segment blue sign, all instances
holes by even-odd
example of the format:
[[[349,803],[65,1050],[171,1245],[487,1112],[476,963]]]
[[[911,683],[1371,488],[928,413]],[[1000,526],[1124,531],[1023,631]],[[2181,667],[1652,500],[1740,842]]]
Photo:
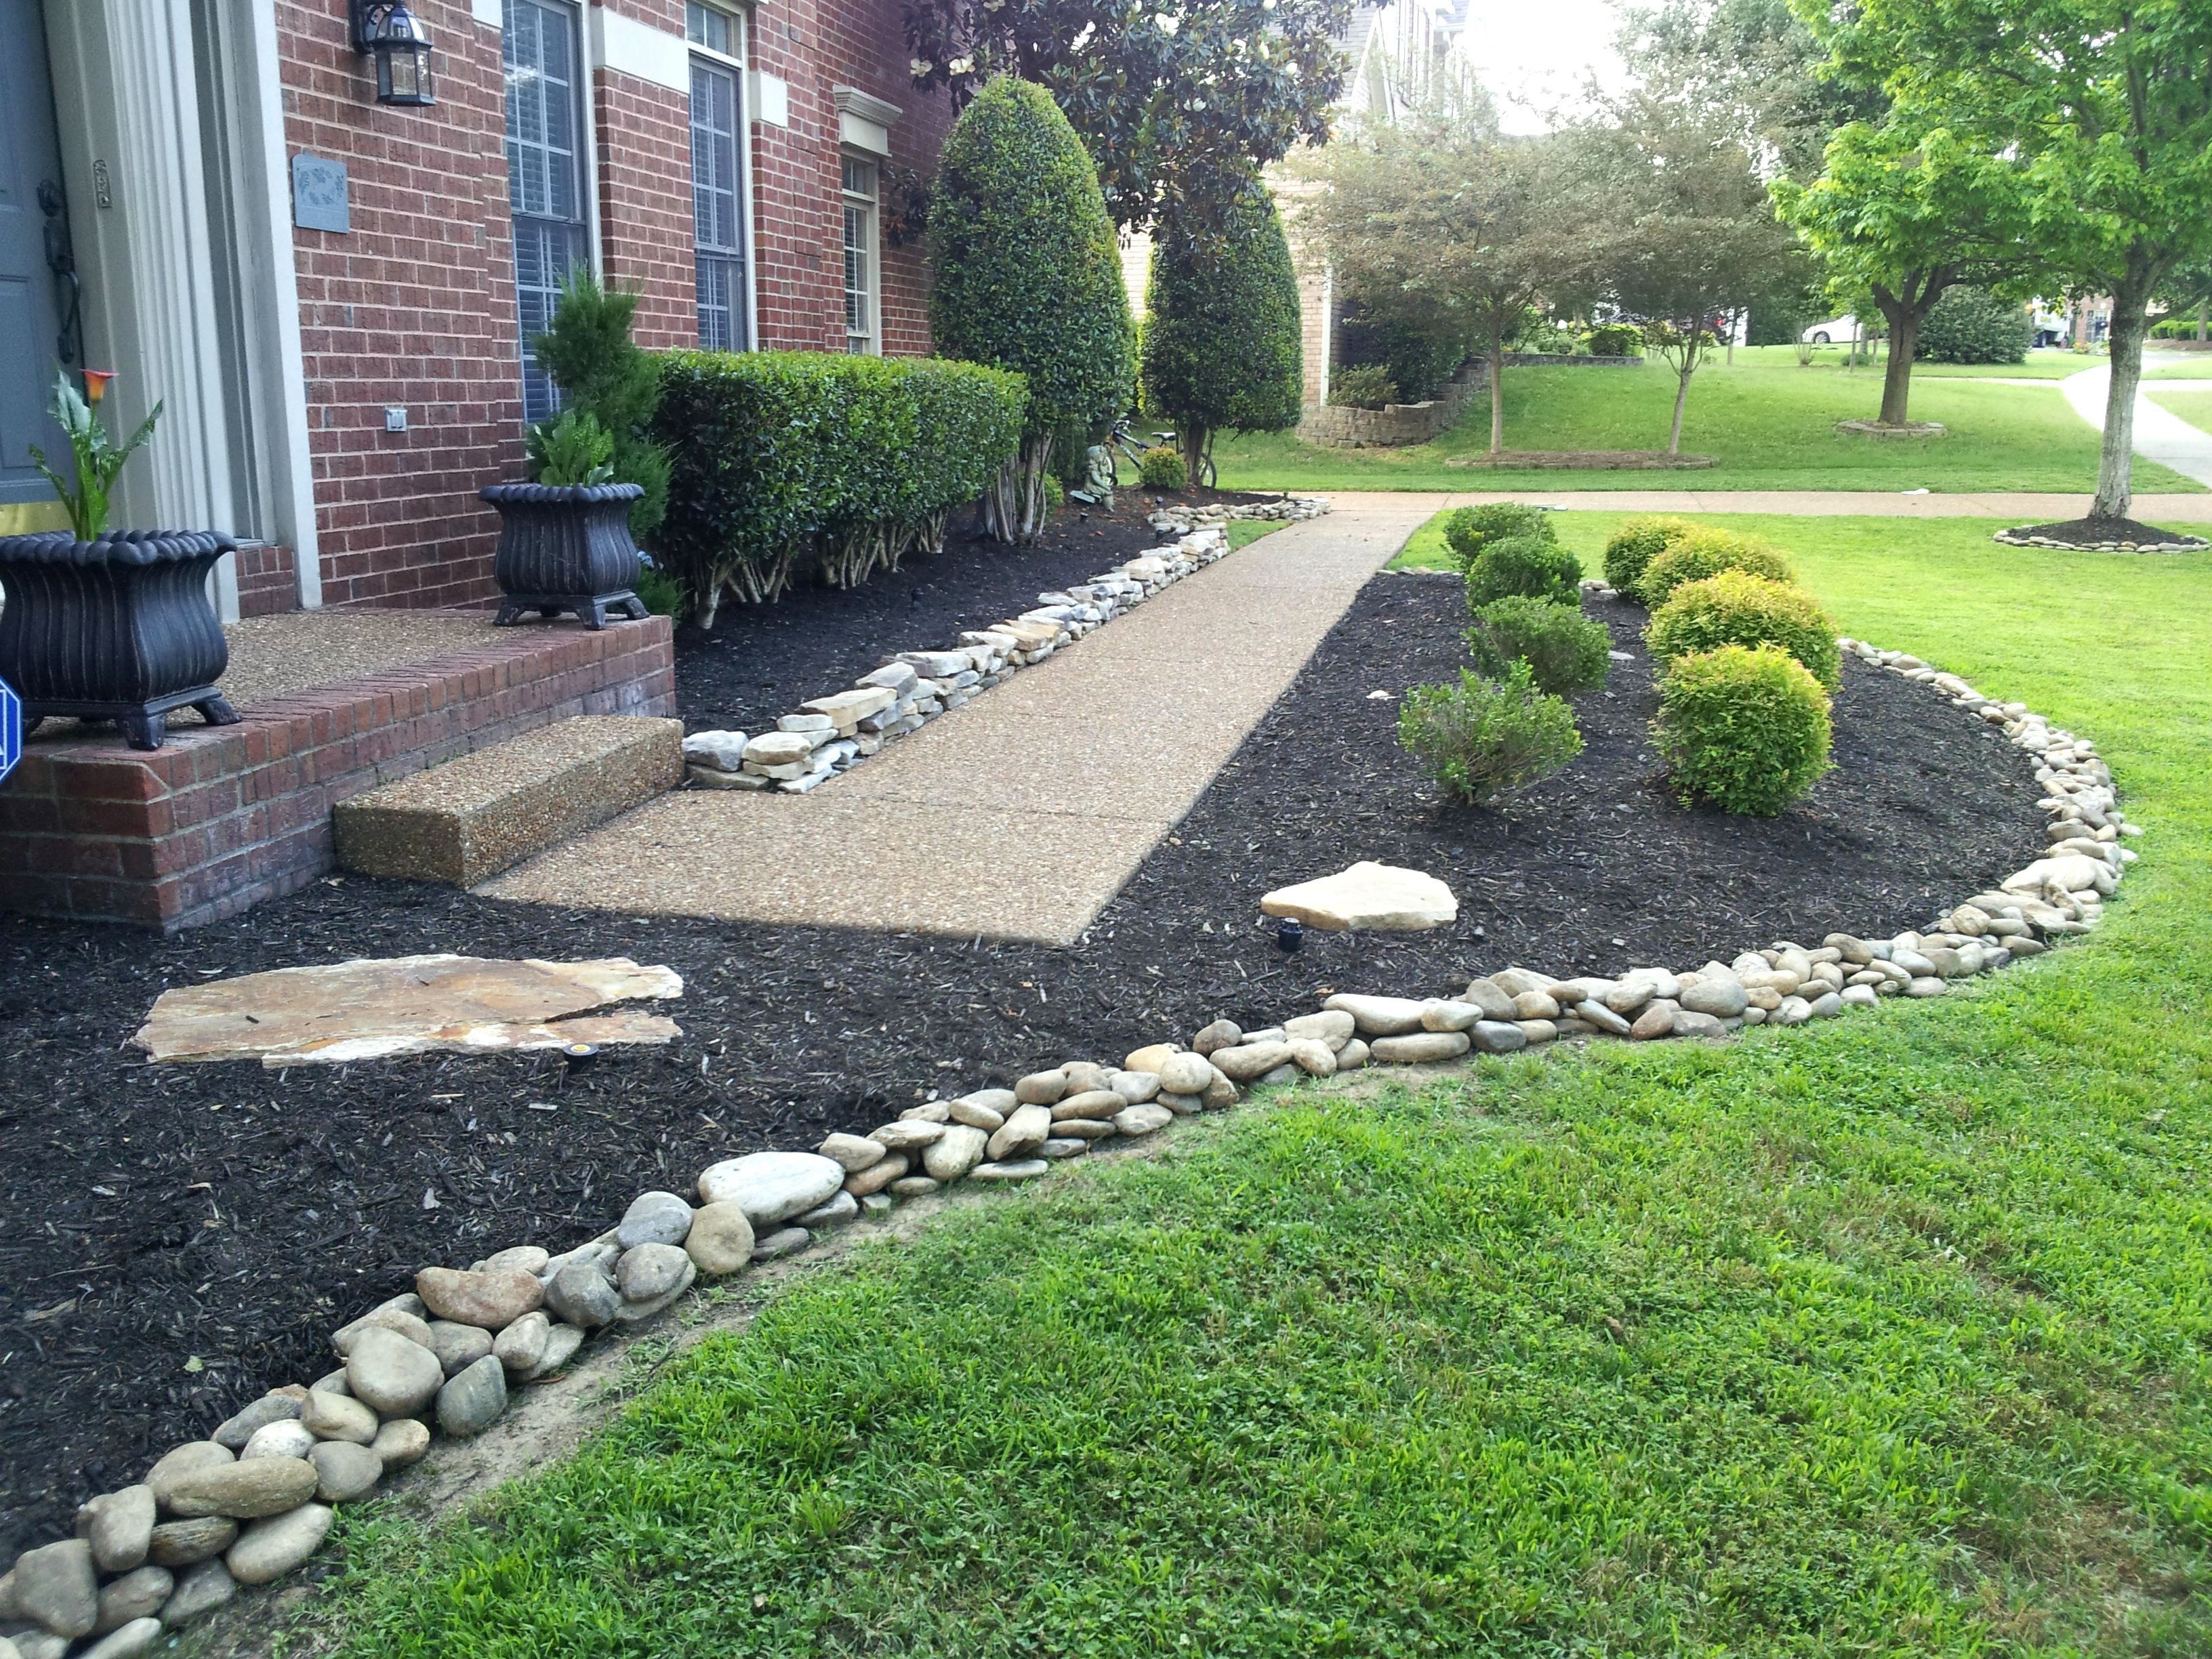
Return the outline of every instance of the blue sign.
[[[20,699],[4,680],[0,680],[0,781],[3,781],[21,761],[22,750],[22,712]]]

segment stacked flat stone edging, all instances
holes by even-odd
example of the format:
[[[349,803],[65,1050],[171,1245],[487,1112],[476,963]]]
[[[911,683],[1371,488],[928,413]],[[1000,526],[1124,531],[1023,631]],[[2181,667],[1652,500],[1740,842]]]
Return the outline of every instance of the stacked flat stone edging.
[[[172,1449],[138,1482],[82,1505],[76,1538],[26,1551],[0,1581],[0,1644],[11,1639],[17,1659],[59,1659],[86,1637],[76,1659],[127,1659],[234,1596],[238,1583],[268,1583],[305,1563],[331,1530],[336,1506],[371,1497],[384,1477],[422,1458],[436,1433],[473,1436],[499,1416],[516,1390],[565,1369],[594,1334],[630,1327],[665,1311],[699,1282],[804,1250],[823,1233],[963,1182],[1021,1185],[1112,1142],[1146,1139],[1182,1117],[1235,1104],[1246,1089],[1387,1064],[1426,1064],[1577,1038],[1722,1037],[1751,1024],[1798,1025],[1895,997],[1926,998],[2093,928],[2136,853],[2120,843],[2142,833],[2118,808],[2110,771],[2090,744],[2014,702],[1999,703],[1916,658],[1844,638],[1842,647],[1864,662],[1925,684],[2033,756],[2049,817],[2047,855],[1916,931],[1879,940],[1832,933],[1816,948],[1784,941],[1682,972],[1650,965],[1563,980],[1517,966],[1474,981],[1455,999],[1336,994],[1322,1008],[1257,1030],[1216,1019],[1181,1044],[1148,1044],[1114,1066],[1079,1059],[997,1087],[925,1101],[864,1135],[830,1134],[814,1152],[761,1152],[711,1164],[692,1194],[645,1192],[605,1234],[563,1255],[517,1245],[459,1270],[423,1268],[412,1291],[380,1304],[333,1334],[341,1366],[310,1385],[274,1389],[198,1441]]]
[[[1173,509],[1152,515],[1152,528],[1179,539],[1083,583],[1038,595],[1036,608],[985,629],[963,633],[955,647],[938,651],[908,651],[889,659],[847,690],[809,701],[779,720],[777,731],[756,735],[719,730],[692,733],[683,743],[689,781],[697,787],[805,793],[1017,672],[1035,664],[1231,551],[1223,525],[1231,518],[1310,519],[1328,511],[1326,499],[1304,497],[1259,506]]]
[[[2059,550],[2139,553],[2160,553],[2200,551],[2212,546],[2205,538],[2186,536],[2152,542],[2116,540],[2087,544],[2032,534],[2025,528],[1995,532],[1992,539],[2001,544],[2043,548]]]

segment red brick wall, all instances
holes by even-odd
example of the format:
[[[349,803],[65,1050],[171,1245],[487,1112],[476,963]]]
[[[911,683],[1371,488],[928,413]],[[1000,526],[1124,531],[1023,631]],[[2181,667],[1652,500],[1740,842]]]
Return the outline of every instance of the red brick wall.
[[[295,230],[325,603],[436,606],[489,598],[495,516],[474,497],[480,485],[519,476],[521,461],[519,349],[504,164],[502,81],[498,33],[474,21],[465,0],[423,0],[414,8],[436,42],[434,107],[391,109],[375,104],[372,68],[349,44],[346,0],[278,0],[288,146],[347,162],[352,231],[349,234]],[[407,432],[384,431],[386,405],[408,409]]]
[[[374,103],[372,67],[349,44],[346,0],[276,0],[289,148],[346,162],[352,228],[348,234],[295,230],[325,604],[427,606],[488,599],[496,517],[475,497],[483,484],[520,477],[522,462],[518,337],[503,142],[503,91],[499,32],[475,21],[466,0],[420,0],[413,8],[434,38],[436,105],[428,109],[388,109]],[[945,99],[912,91],[897,0],[768,0],[754,12],[753,63],[790,83],[790,127],[752,124],[754,259],[761,344],[782,349],[842,350],[842,216],[836,85],[855,86],[908,112],[891,129],[894,161],[928,178],[950,115]],[[599,70],[592,89],[603,274],[641,292],[639,341],[652,349],[695,342],[688,99],[617,70]],[[884,348],[896,356],[927,353],[927,265],[919,246],[884,251],[882,274]],[[605,0],[614,9],[680,36],[682,0]],[[276,577],[258,570],[245,586],[257,608],[277,607]],[[408,410],[406,433],[384,430],[386,407]]]
[[[650,350],[692,346],[697,343],[688,96],[617,70],[599,70],[594,76],[593,116],[596,128],[602,275],[610,283],[641,293],[634,338]],[[611,0],[605,7],[680,37],[685,29],[683,0]]]
[[[298,609],[298,592],[294,550],[276,544],[240,549],[235,558],[240,616],[252,617]]]

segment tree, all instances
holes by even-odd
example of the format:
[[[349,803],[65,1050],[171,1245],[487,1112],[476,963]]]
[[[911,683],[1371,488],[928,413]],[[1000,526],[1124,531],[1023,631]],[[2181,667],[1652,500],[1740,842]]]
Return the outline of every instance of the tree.
[[[1298,144],[1325,142],[1346,67],[1335,41],[1349,24],[1352,0],[1169,0],[1133,8],[1093,0],[907,0],[902,10],[915,84],[921,88],[950,88],[956,109],[963,108],[994,74],[1010,74],[1047,86],[1089,148],[1112,216],[1121,225],[1148,225],[1178,203],[1217,209],[1232,201],[1240,181],[1255,168],[1280,160]]]
[[[2118,0],[1867,0],[1832,10],[1826,0],[1795,0],[1801,15],[1830,49],[1841,75],[1853,84],[1881,87],[1902,117],[1956,133],[1978,153],[2002,159],[2020,192],[2037,256],[2072,289],[2111,295],[2111,382],[2093,518],[2125,518],[2131,506],[2132,431],[2148,306],[2178,268],[2212,253],[2212,7],[2193,1],[2136,5]]]
[[[1661,87],[1646,85],[1613,101],[1608,121],[1585,125],[1574,137],[1620,223],[1593,240],[1601,290],[1626,314],[1646,320],[1649,343],[1674,367],[1677,380],[1667,453],[1678,454],[1686,398],[1692,374],[1716,341],[1712,325],[1782,285],[1797,254],[1790,232],[1776,220],[1746,142],[1722,111],[1710,111]]]
[[[1118,412],[1127,404],[1132,386],[1133,335],[1115,235],[1089,156],[1073,129],[1042,87],[1004,76],[985,86],[956,122],[943,144],[931,219],[936,276],[929,305],[933,338],[943,354],[1021,373],[1028,382],[1029,408],[1021,453],[984,499],[985,532],[1003,541],[1034,540],[1048,507],[1046,488],[1055,432],[1072,426],[1088,427]]]
[[[1907,422],[1911,374],[1921,325],[1954,284],[1991,285],[2028,271],[2027,219],[2012,170],[2003,161],[1947,129],[1923,130],[1905,112],[1893,112],[1879,123],[1856,122],[1842,129],[1826,148],[1825,170],[1810,185],[1778,179],[1771,187],[1778,210],[1826,263],[1831,292],[1869,293],[1886,321],[1890,346],[1878,421],[1897,427]]]
[[[1572,283],[1585,263],[1591,219],[1558,141],[1544,138],[1501,138],[1480,121],[1433,111],[1395,126],[1373,125],[1334,143],[1319,158],[1325,188],[1306,212],[1339,281],[1370,320],[1394,319],[1427,331],[1484,339],[1490,373],[1492,453],[1503,449],[1502,368],[1505,345],[1520,331],[1540,295]]]
[[[1141,380],[1146,406],[1174,421],[1190,479],[1197,480],[1215,430],[1278,431],[1297,425],[1302,404],[1302,328],[1297,278],[1278,211],[1264,185],[1254,176],[1223,214],[1218,236],[1201,237],[1172,228],[1154,248],[1142,345]]]

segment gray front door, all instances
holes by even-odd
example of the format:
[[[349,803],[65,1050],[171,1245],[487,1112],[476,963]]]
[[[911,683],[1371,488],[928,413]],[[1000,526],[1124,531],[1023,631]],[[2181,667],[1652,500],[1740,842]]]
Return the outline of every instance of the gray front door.
[[[55,273],[49,263],[49,224],[55,237],[66,237],[58,139],[40,0],[0,0],[0,504],[50,500],[49,489],[31,464],[28,447],[36,443],[67,477],[64,441],[46,412],[58,360],[64,320]]]

